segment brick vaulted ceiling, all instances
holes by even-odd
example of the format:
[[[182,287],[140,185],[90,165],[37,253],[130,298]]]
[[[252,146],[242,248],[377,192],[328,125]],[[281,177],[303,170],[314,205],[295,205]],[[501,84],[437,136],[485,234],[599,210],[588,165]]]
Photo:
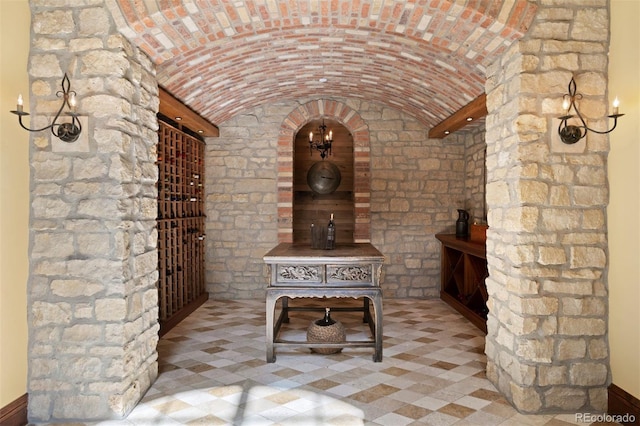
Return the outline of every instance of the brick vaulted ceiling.
[[[535,4],[525,0],[115,0],[107,2],[121,32],[150,56],[156,64],[159,84],[216,125],[247,109],[276,101],[335,96],[378,102],[399,109],[432,127],[484,92],[485,68],[513,42],[525,34],[535,14]]]

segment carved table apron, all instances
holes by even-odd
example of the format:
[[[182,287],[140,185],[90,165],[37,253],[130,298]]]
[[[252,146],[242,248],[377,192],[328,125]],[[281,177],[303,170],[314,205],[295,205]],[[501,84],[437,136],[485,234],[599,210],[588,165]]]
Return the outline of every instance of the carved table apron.
[[[266,293],[266,360],[270,363],[275,361],[275,348],[285,346],[328,348],[361,347],[374,347],[373,361],[382,362],[383,315],[382,310],[382,290],[380,286],[380,278],[384,256],[374,247],[368,243],[339,244],[335,250],[318,250],[304,244],[281,243],[265,255],[263,259],[270,269],[270,279]],[[365,322],[369,324],[373,339],[361,341],[349,341],[338,343],[315,343],[280,340],[278,336],[282,323],[289,321],[288,312],[292,310],[314,310],[318,308],[289,308],[288,298],[363,298],[363,308],[331,308],[336,311],[345,310],[363,312]],[[282,297],[282,309],[276,321],[276,303]],[[373,305],[373,317],[370,311],[370,300]]]

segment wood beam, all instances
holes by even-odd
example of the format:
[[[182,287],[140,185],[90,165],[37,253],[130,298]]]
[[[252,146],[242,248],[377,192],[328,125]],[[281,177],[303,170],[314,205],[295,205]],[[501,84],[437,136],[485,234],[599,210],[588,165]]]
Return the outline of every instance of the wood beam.
[[[201,116],[196,112],[183,103],[162,87],[159,87],[159,96],[160,102],[159,109],[160,113],[172,120],[176,121],[179,125],[187,128],[199,134],[204,137],[219,137],[219,128]],[[180,120],[175,118],[180,116]]]
[[[479,119],[487,115],[486,100],[486,94],[483,93],[475,99],[435,126],[429,131],[429,138],[444,138],[449,134],[465,126],[470,123]],[[472,119],[471,121],[467,120],[470,118]]]

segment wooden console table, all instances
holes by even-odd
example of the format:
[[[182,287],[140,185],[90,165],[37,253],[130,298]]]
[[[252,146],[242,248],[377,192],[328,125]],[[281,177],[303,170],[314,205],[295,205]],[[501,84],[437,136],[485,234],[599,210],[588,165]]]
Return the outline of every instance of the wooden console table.
[[[382,362],[383,319],[382,306],[382,290],[380,286],[380,278],[384,257],[373,245],[366,243],[340,244],[333,250],[323,250],[313,249],[307,244],[281,243],[263,257],[270,270],[270,279],[266,293],[266,360],[270,363],[275,361],[275,348],[285,346],[310,347],[319,348],[370,347],[374,348],[373,361]],[[324,343],[281,340],[278,336],[282,324],[289,321],[288,312],[292,310],[313,310],[317,308],[291,308],[288,304],[288,298],[346,298],[363,299],[363,308],[339,308],[331,310],[355,310],[363,312],[364,320],[369,326],[374,339],[362,341],[347,341],[339,343]],[[282,309],[276,321],[276,303],[282,297]],[[371,315],[369,301],[373,304],[373,316]]]
[[[437,234],[436,238],[442,243],[441,264],[441,299],[454,308],[480,329],[486,333],[487,329],[486,323],[488,310],[486,304],[488,296],[485,284],[485,280],[488,275],[485,244],[457,238],[452,234]]]

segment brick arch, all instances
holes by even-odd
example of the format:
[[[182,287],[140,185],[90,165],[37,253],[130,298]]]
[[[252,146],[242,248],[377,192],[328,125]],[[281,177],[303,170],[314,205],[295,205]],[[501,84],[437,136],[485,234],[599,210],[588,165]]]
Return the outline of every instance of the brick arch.
[[[278,207],[278,242],[293,242],[293,188],[294,140],[297,133],[305,124],[314,119],[325,117],[338,121],[348,129],[353,136],[354,148],[354,189],[355,217],[354,242],[371,242],[370,223],[370,201],[371,197],[370,182],[370,141],[368,125],[356,110],[339,101],[324,99],[318,99],[301,105],[290,112],[281,124],[278,141],[277,163],[278,169],[277,177]]]

